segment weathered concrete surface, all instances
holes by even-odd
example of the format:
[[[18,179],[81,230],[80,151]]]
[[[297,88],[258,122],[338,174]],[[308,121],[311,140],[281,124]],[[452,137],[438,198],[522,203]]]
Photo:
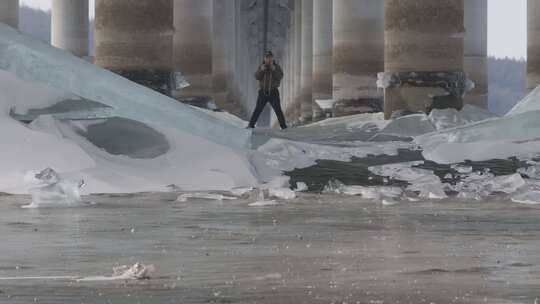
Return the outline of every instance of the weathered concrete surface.
[[[19,0],[4,0],[0,1],[0,22],[8,25],[14,28],[18,28],[19,22]]]
[[[463,72],[463,59],[464,5],[463,0],[443,0],[439,1],[423,0],[413,1],[385,0],[385,73],[406,72]],[[424,111],[431,105],[426,103],[426,98],[418,98],[418,96],[437,95],[438,88],[414,88],[390,88],[385,90],[385,115],[388,119],[394,110]],[[460,100],[456,100],[454,107],[461,108]]]
[[[313,0],[302,0],[301,11],[301,42],[302,48],[301,71],[301,118],[303,122],[308,122],[312,120],[313,112],[312,108],[313,100],[312,94],[313,76]]]
[[[293,125],[299,123],[301,119],[302,111],[301,113],[302,97],[301,85],[302,53],[302,0],[294,0],[293,26],[292,30],[293,48],[292,60],[293,68],[293,75],[292,79],[293,85],[293,99],[291,103],[287,105],[285,115],[288,121]]]
[[[488,82],[487,59],[487,43],[488,21],[488,0],[469,0],[464,2],[464,20],[465,28],[464,51],[464,69],[468,76],[475,84],[475,89],[468,93],[464,99],[464,103],[481,107],[487,109],[488,105]]]
[[[527,87],[528,91],[531,91],[540,85],[540,2],[533,0],[528,0],[527,5],[527,13],[528,19],[527,23],[528,37],[527,66]]]
[[[314,9],[313,26],[314,31],[313,40],[313,100],[325,100],[333,98],[333,65],[332,61],[333,47],[333,29],[332,31],[333,4],[333,0],[313,0]],[[323,113],[319,106],[314,101],[313,106],[313,113],[314,119],[321,118]]]
[[[236,27],[235,23],[236,17],[236,3],[233,1],[227,1],[213,0],[213,19],[212,23],[213,29],[212,66],[213,80],[213,96],[216,104],[219,108],[243,118],[247,119],[247,115],[239,100],[235,96],[233,92],[234,88],[234,72],[236,61]]]
[[[172,68],[173,0],[144,0],[140,1],[120,0],[96,0],[95,7],[95,64],[115,72],[136,82],[152,88],[165,94],[170,92],[170,76]]]
[[[378,101],[381,105],[383,93],[376,88],[377,73],[384,69],[384,33],[383,29],[384,21],[384,10],[383,1],[360,0],[334,0],[333,5],[333,96],[336,101],[336,116],[351,114],[369,111],[365,109],[366,102]]]
[[[212,18],[213,12],[213,0],[200,0],[196,1],[188,0],[174,0],[174,25],[175,29],[174,38],[174,53],[173,58],[175,70],[181,72],[190,84],[190,86],[179,91],[172,92],[175,97],[201,97],[204,102],[212,98],[213,88],[213,76],[212,72],[213,54],[212,46],[213,38],[213,22]]]
[[[84,208],[26,210],[19,207],[29,201],[29,197],[3,197],[0,202],[0,243],[0,303],[309,303],[533,303],[540,298],[540,238],[539,207],[520,206],[507,202],[417,202],[385,207],[353,197],[304,195],[300,199],[274,207],[260,208],[246,207],[251,200],[226,202],[194,201],[179,203],[172,194],[147,194],[141,195],[88,197],[97,205]],[[156,266],[149,281],[78,282],[71,280],[34,279],[4,280],[11,277],[111,275],[113,266],[125,264],[131,265],[138,261]]]
[[[51,28],[51,45],[68,51],[79,57],[84,57],[89,55],[89,20],[89,7],[88,0],[81,0],[77,1],[67,0],[52,0]]]

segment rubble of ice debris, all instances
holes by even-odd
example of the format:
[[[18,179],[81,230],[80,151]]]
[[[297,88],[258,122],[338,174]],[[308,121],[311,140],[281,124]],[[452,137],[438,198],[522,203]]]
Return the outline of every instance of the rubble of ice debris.
[[[179,201],[194,199],[226,200],[246,196],[252,197],[255,205],[267,205],[295,199],[299,192],[309,190],[306,183],[290,184],[288,179],[281,177],[286,171],[313,166],[320,160],[348,162],[355,158],[383,155],[396,156],[401,149],[422,151],[423,158],[441,164],[457,164],[467,160],[477,161],[515,157],[530,162],[515,174],[500,176],[466,167],[454,166],[455,176],[442,179],[429,169],[419,168],[419,163],[390,163],[369,167],[371,174],[408,183],[406,187],[350,185],[329,185],[327,191],[359,196],[391,205],[402,199],[443,199],[451,195],[466,199],[482,199],[495,193],[509,194],[515,202],[531,203],[537,199],[537,190],[531,180],[539,179],[540,165],[533,160],[540,155],[540,123],[540,89],[536,89],[504,117],[497,117],[484,110],[466,105],[460,112],[453,109],[434,110],[429,113],[411,113],[386,121],[381,113],[355,115],[328,119],[284,132],[257,129],[253,134],[244,128],[245,122],[227,113],[191,108],[43,43],[38,42],[0,24],[0,113],[0,135],[3,139],[3,148],[0,152],[0,191],[15,193],[33,193],[33,203],[43,206],[53,202],[69,205],[80,201],[80,194],[110,192],[179,191]],[[29,183],[29,176],[36,179],[36,170],[51,167],[62,178],[37,185]],[[384,86],[388,79],[380,79],[380,85]],[[165,185],[175,185],[173,190]]]

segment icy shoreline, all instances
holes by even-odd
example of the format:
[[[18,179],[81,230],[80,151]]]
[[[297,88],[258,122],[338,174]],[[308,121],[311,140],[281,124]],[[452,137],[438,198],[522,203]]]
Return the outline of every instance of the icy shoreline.
[[[382,182],[344,185],[338,192],[379,198],[391,205],[399,196],[396,189],[385,189],[384,179],[400,181],[401,192],[413,192],[421,198],[440,199],[454,191],[472,199],[486,196],[502,187],[508,195],[524,190],[531,195],[516,196],[515,201],[534,202],[539,169],[535,158],[540,155],[540,89],[536,89],[504,117],[496,117],[487,111],[467,105],[461,112],[453,109],[433,110],[430,114],[416,113],[385,121],[380,113],[330,119],[280,133],[269,130],[250,131],[242,129],[244,122],[226,113],[217,113],[191,108],[45,44],[31,39],[3,25],[0,29],[0,90],[4,93],[0,98],[0,135],[3,139],[3,148],[0,153],[0,191],[10,193],[32,193],[38,205],[44,201],[55,200],[75,202],[82,195],[93,193],[131,193],[168,191],[170,185],[176,191],[186,193],[184,199],[196,198],[225,199],[229,196],[206,195],[208,191],[233,191],[240,188],[262,189],[261,205],[270,204],[263,195],[287,200],[294,199],[295,193],[287,183],[271,186],[273,182],[281,180],[286,172],[313,167],[325,162],[351,162],[356,159],[389,158],[385,161],[364,167]],[[465,161],[479,161],[514,157],[530,163],[508,174],[507,180],[484,170],[469,171],[461,168],[459,179],[468,182],[467,188],[438,175],[426,168],[419,168],[399,157],[402,151],[422,154],[416,161],[432,161],[438,164],[456,165]],[[35,176],[47,167],[58,173],[59,181],[36,187]]]

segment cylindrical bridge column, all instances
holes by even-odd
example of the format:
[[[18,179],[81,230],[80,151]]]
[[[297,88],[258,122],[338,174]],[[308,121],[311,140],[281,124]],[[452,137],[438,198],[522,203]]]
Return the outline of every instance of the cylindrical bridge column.
[[[170,94],[170,77],[172,69],[173,0],[95,0],[95,64],[115,72],[133,81],[165,94]]]
[[[332,16],[333,0],[313,0],[314,7],[313,36],[313,100],[325,100],[332,99],[332,92],[333,88],[332,81],[332,53],[333,45]],[[313,103],[313,111],[314,119],[319,118],[323,115],[319,105]]]
[[[89,7],[88,0],[79,0],[75,1],[71,0],[53,0],[52,5],[51,28],[51,44],[56,47],[66,50],[77,56],[82,57],[88,56],[88,44],[89,23],[88,19],[89,11]]]
[[[385,0],[385,76],[382,82],[385,86],[385,117],[390,118],[394,111],[429,111],[433,108],[454,108],[461,109],[463,102],[462,98],[465,90],[466,77],[463,71],[463,63],[464,45],[463,41],[464,23],[464,0],[417,0],[413,1],[391,0]]]
[[[195,104],[200,103],[204,103],[212,99],[214,83],[213,74],[213,52],[212,48],[213,30],[213,0],[174,0],[174,24],[175,28],[174,41],[174,65],[175,71],[180,72],[186,79],[190,86],[178,91],[174,91],[174,96],[181,99]]]
[[[384,18],[383,1],[377,0],[333,0],[333,95],[335,102],[335,115],[339,116],[357,113],[378,111],[382,110],[383,96],[382,91],[378,90],[376,85],[377,75],[384,67],[384,34],[383,30]]]
[[[466,34],[464,44],[464,69],[467,75],[475,84],[475,88],[471,91],[467,93],[464,99],[464,104],[470,104],[484,108],[488,108],[488,82],[487,59],[487,49],[488,13],[488,0],[464,0],[465,7],[464,10],[464,21]]]
[[[301,32],[302,56],[301,67],[301,118],[302,122],[311,121],[313,114],[312,106],[313,100],[312,94],[313,76],[313,0],[302,0],[301,11],[302,9],[301,23],[302,27]]]

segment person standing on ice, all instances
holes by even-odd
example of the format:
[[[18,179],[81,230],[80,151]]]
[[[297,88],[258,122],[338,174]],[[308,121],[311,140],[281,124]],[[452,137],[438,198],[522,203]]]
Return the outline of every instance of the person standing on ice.
[[[278,90],[282,79],[283,79],[283,73],[282,69],[274,60],[272,51],[265,52],[265,54],[263,63],[255,73],[255,77],[259,82],[259,89],[257,103],[249,123],[248,128],[254,128],[258,119],[266,104],[270,103],[278,119],[281,129],[286,129],[287,127],[285,119],[281,107],[280,95]]]

